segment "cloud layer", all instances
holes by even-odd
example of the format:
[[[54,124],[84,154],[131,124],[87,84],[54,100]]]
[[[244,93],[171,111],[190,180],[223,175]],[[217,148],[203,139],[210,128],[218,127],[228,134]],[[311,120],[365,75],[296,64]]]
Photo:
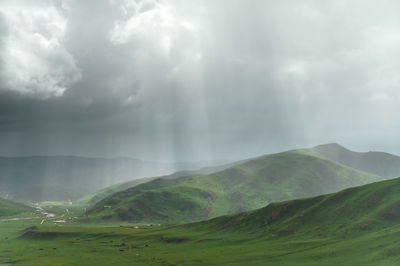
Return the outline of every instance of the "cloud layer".
[[[399,113],[400,23],[398,16],[400,7],[396,0],[372,1],[298,1],[290,0],[278,1],[195,1],[72,0],[44,1],[3,1],[0,7],[0,132],[4,154],[76,154],[106,156],[126,155],[161,160],[197,160],[217,158],[242,158],[258,154],[334,141],[360,150],[379,149],[400,153],[395,140],[400,132],[400,124],[395,114]]]
[[[44,3],[28,4],[28,1],[3,1],[0,5],[1,27],[1,47],[0,54],[1,58],[0,79],[0,90],[6,90],[13,91],[34,97],[45,98],[62,95],[68,86],[78,81],[80,77],[80,72],[77,66],[74,58],[65,48],[63,42],[67,24],[66,20],[55,6],[47,5]]]

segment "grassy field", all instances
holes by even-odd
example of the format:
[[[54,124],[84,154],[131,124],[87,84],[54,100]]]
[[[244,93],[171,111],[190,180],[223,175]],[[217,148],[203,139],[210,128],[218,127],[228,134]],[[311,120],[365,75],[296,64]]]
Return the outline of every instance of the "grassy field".
[[[101,201],[88,211],[91,220],[121,220],[133,222],[146,222],[169,223],[197,221],[228,214],[259,208],[273,202],[297,198],[314,196],[337,191],[345,188],[382,180],[383,178],[356,170],[331,161],[297,152],[286,152],[277,154],[260,157],[212,174],[193,177],[187,177],[170,180],[158,179],[114,194]]]
[[[8,263],[20,265],[225,265],[345,265],[394,265],[400,262],[400,254],[398,246],[400,235],[400,226],[395,226],[381,230],[357,234],[345,238],[333,236],[327,237],[310,237],[288,236],[279,238],[270,237],[262,232],[236,231],[214,231],[183,227],[161,228],[157,226],[147,227],[113,227],[68,225],[64,226],[44,225],[34,228],[32,221],[3,223],[0,230],[0,263]]]
[[[55,224],[55,220],[48,219],[40,225],[38,220],[4,222],[0,223],[0,263],[23,265],[225,265],[396,265],[400,263],[400,196],[400,178],[349,189],[336,193],[310,198],[274,203],[257,210],[218,218],[198,223],[165,226],[156,224],[148,225],[118,224],[86,224],[77,222],[61,224]]]

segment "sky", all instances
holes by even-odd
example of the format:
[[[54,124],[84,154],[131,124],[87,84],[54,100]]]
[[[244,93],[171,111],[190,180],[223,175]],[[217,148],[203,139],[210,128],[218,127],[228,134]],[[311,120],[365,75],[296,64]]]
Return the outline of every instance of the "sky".
[[[359,151],[377,150],[400,154],[400,118],[400,2],[396,0],[303,0],[212,0],[172,0],[0,0],[0,156],[48,155],[73,155],[107,157],[126,156],[155,161],[174,161],[233,160],[290,149],[334,142]]]

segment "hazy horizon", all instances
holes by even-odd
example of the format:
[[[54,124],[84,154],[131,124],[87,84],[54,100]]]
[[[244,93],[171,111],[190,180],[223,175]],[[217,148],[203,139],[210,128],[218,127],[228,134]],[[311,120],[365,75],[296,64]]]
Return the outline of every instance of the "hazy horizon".
[[[72,157],[90,159],[99,159],[112,160],[125,159],[134,160],[138,161],[151,163],[170,164],[193,164],[194,167],[191,167],[186,170],[193,170],[205,167],[212,166],[222,165],[253,158],[258,158],[256,157],[267,155],[289,151],[299,149],[311,149],[319,146],[332,145],[338,145],[353,152],[359,153],[378,152],[382,152],[390,154],[396,156],[400,156],[399,154],[394,153],[390,153],[383,150],[354,150],[344,146],[339,143],[324,143],[317,145],[313,146],[301,147],[296,147],[289,149],[279,150],[270,152],[251,155],[247,157],[231,158],[209,160],[205,160],[169,161],[154,161],[137,158],[129,156],[113,156],[109,157],[105,156],[91,156],[79,155],[57,154],[44,155],[38,154],[32,154],[16,156],[6,156],[0,155],[0,158],[18,158],[41,157]],[[196,163],[201,163],[197,168]]]
[[[400,3],[394,0],[374,1],[319,1],[315,0],[249,1],[109,0],[96,1],[60,0],[2,0],[0,6],[0,156],[65,155],[93,157],[129,157],[149,161],[170,162],[236,160],[287,150],[334,142],[356,151],[382,151],[400,155],[400,120],[396,117],[400,110],[400,78],[398,74],[400,67]]]

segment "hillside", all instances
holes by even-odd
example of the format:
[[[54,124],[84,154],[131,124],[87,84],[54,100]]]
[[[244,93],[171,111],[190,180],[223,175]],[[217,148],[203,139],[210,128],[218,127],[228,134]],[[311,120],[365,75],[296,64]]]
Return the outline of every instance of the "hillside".
[[[0,217],[12,216],[27,212],[31,212],[35,210],[34,209],[28,206],[18,203],[14,202],[4,199],[0,198]]]
[[[344,237],[350,235],[359,234],[366,231],[381,229],[396,225],[400,222],[400,177],[392,180],[378,182],[357,187],[349,188],[340,192],[304,199],[299,199],[277,203],[272,203],[265,207],[257,210],[230,216],[221,217],[205,222],[196,225],[222,230],[245,230],[251,232],[262,232],[272,237],[292,236],[297,234],[300,236],[317,237],[339,236]]]
[[[350,187],[382,180],[383,178],[356,170],[334,162],[293,151],[259,157],[242,163],[216,173],[195,177],[188,177],[171,180],[158,179],[117,193],[101,201],[88,211],[89,219],[122,220],[134,222],[156,222],[165,223],[197,221],[223,215],[260,208],[272,202],[319,195],[334,192]]]
[[[167,174],[182,170],[190,170],[204,167],[204,163],[178,163],[174,164],[149,162],[128,158],[93,158],[70,156],[34,156],[32,157],[18,157],[14,158],[0,157],[0,196],[7,197],[18,201],[65,200],[74,200],[114,184],[148,176],[158,176]]]
[[[400,224],[400,178],[356,187],[327,195],[270,204],[258,210],[227,216],[223,216],[206,221],[175,226],[142,225],[136,226],[94,226],[74,224],[56,227],[51,223],[25,228],[6,224],[6,234],[12,239],[6,242],[0,239],[0,256],[7,257],[1,262],[21,260],[25,263],[32,265],[61,264],[80,264],[82,260],[82,253],[86,253],[85,264],[92,265],[128,265],[132,264],[155,265],[379,265],[398,265],[400,260],[399,246]],[[10,248],[23,248],[26,252],[5,253],[1,251]]]
[[[357,152],[349,150],[342,146],[333,142],[332,144],[319,145],[311,149],[306,149],[300,150],[309,154],[325,158],[330,160],[335,161],[353,168],[366,172],[381,176],[387,179],[395,178],[400,176],[400,157],[392,154],[381,152],[376,152],[372,151],[363,153],[364,152]]]
[[[116,193],[136,186],[159,178],[166,179],[173,179],[181,177],[186,177],[207,174],[223,170],[233,165],[238,164],[236,163],[229,164],[218,166],[208,167],[202,168],[198,170],[188,171],[182,171],[174,173],[170,175],[163,176],[157,177],[153,177],[141,178],[129,181],[116,184],[102,189],[77,200],[77,204],[92,205],[109,196]]]

